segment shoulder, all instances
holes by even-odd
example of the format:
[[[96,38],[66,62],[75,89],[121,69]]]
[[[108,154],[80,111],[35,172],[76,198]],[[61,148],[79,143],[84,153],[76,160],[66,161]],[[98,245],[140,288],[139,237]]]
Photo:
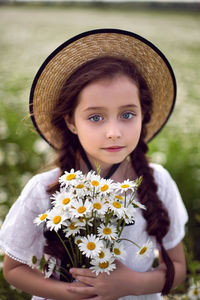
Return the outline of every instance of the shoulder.
[[[60,174],[60,170],[59,168],[55,168],[55,169],[35,175],[30,179],[23,189],[18,200],[19,203],[24,203],[24,204],[29,206],[30,209],[38,205],[44,209],[46,206],[47,201],[45,200],[49,199],[49,195],[47,192],[47,187],[51,184],[55,182],[58,178]]]
[[[159,178],[165,176],[163,177],[167,177],[170,176],[168,171],[161,165],[156,163],[150,163],[150,166],[153,170],[154,177]]]
[[[45,172],[39,173],[35,175],[31,178],[30,183],[38,183],[47,188],[47,186],[55,182],[58,178],[60,174],[60,170],[59,168],[55,168],[50,170],[49,170]]]
[[[150,167],[151,167],[153,171],[153,175],[157,184],[159,185],[160,184],[166,184],[171,181],[173,181],[173,180],[168,170],[163,167],[162,165],[154,163],[150,163]]]
[[[60,173],[60,169],[58,168],[56,168],[45,172],[39,173],[35,175],[29,180],[24,189],[24,190],[31,189],[37,185],[38,185],[42,187],[46,190],[48,186],[49,185],[55,182],[58,178]]]
[[[166,196],[167,194],[170,195],[179,193],[178,188],[174,180],[168,170],[163,167],[162,165],[153,163],[150,163],[150,166],[153,170],[153,175],[156,183],[158,187],[158,194],[162,201],[162,199],[165,199],[166,201]]]

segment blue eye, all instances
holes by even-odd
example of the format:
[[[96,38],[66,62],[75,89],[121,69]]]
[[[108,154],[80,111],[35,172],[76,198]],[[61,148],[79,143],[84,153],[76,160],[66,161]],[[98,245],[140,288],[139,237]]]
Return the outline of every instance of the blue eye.
[[[99,115],[92,115],[94,116],[90,116],[89,119],[90,120],[93,122],[98,122],[103,120],[103,118]]]
[[[130,112],[126,112],[122,114],[122,118],[127,120],[132,118],[134,115],[134,113]]]

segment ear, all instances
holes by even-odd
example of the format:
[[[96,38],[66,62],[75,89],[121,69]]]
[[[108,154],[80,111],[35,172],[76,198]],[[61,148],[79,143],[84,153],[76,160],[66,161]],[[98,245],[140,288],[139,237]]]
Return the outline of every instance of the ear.
[[[73,118],[72,118],[67,115],[67,116],[64,117],[65,122],[68,128],[73,134],[77,134],[76,127],[74,123],[74,122]]]

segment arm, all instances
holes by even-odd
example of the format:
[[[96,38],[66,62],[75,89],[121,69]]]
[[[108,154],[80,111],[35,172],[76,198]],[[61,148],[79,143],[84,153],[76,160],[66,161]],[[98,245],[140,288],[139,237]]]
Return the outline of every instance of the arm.
[[[137,295],[150,294],[154,293],[161,292],[165,282],[165,266],[161,258],[159,267],[154,270],[147,272],[136,272],[128,268],[123,264],[117,261],[117,269],[113,271],[110,275],[102,274],[96,277],[94,273],[89,270],[77,269],[72,269],[71,271],[74,277],[84,283],[90,285],[90,287],[74,287],[68,286],[67,289],[77,294],[82,293],[87,293],[96,294],[99,296],[90,299],[101,300],[112,300],[117,299],[124,296],[131,295]],[[184,254],[182,244],[180,243],[174,248],[169,250],[168,253],[174,264],[175,270],[175,277],[173,287],[180,283],[185,278],[186,270]]]
[[[81,299],[84,297],[80,292],[79,295],[74,295],[76,294],[70,292],[66,287],[68,285],[75,285],[84,286],[84,284],[79,283],[66,283],[58,281],[51,279],[46,279],[40,271],[36,269],[32,269],[28,266],[24,264],[18,262],[14,260],[7,256],[5,256],[4,263],[4,276],[7,281],[11,284],[27,293],[41,297],[54,299],[59,300],[76,300]]]

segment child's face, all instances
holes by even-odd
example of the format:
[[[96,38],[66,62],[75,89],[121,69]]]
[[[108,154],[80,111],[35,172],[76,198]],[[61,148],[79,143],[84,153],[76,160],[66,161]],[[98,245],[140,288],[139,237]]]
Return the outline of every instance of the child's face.
[[[122,75],[112,79],[103,79],[92,83],[85,87],[80,93],[77,106],[75,110],[73,120],[69,121],[66,117],[66,122],[70,130],[71,130],[78,136],[79,140],[87,155],[92,165],[95,166],[95,163],[99,163],[102,170],[107,168],[114,164],[122,162],[135,148],[137,145],[140,135],[142,123],[142,112],[138,93],[138,89],[134,83],[127,77]]]

